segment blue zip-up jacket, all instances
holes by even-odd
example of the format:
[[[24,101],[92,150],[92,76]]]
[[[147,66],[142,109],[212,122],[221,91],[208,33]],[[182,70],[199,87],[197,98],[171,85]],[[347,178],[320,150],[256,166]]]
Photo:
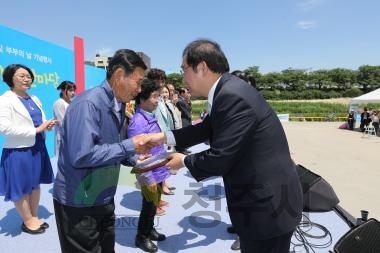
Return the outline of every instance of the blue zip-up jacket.
[[[99,86],[84,92],[73,101],[68,108],[63,121],[62,132],[62,137],[58,162],[58,169],[56,178],[54,183],[53,196],[59,203],[70,206],[79,207],[87,207],[107,204],[111,202],[115,194],[119,176],[120,165],[121,161],[128,161],[133,166],[133,158],[136,158],[133,142],[128,139],[122,140],[123,123],[125,118],[124,113],[125,104],[118,113],[115,109],[115,101],[113,92],[106,80]]]

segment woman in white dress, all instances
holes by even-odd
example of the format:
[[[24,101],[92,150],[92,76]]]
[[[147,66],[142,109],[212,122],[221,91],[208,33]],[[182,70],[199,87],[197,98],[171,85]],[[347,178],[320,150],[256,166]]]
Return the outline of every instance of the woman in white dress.
[[[70,103],[72,98],[75,96],[76,86],[73,82],[69,81],[63,81],[57,88],[57,90],[60,90],[60,99],[56,100],[53,106],[54,117],[58,122],[55,127],[55,155],[58,156],[59,152],[59,148],[61,137],[61,129],[65,113]]]

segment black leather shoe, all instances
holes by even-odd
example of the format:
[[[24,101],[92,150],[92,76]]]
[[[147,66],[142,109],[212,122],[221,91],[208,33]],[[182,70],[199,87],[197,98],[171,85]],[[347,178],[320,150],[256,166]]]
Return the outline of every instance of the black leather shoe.
[[[44,222],[44,223],[40,225],[40,228],[46,229],[49,228],[49,224],[46,222]]]
[[[240,241],[239,236],[233,243],[231,246],[231,249],[234,250],[240,250]]]
[[[137,235],[135,239],[135,243],[136,247],[137,247],[146,252],[154,253],[158,251],[158,247],[152,242],[150,238],[145,236]]]
[[[45,229],[41,227],[37,228],[39,229],[34,230],[27,228],[25,224],[23,222],[21,228],[23,232],[30,234],[41,234],[45,232]]]
[[[162,241],[166,239],[166,236],[165,235],[158,232],[157,231],[157,230],[153,228],[150,233],[150,239],[154,241]]]
[[[234,234],[237,233],[235,228],[232,226],[228,227],[227,228],[227,232],[230,233]]]

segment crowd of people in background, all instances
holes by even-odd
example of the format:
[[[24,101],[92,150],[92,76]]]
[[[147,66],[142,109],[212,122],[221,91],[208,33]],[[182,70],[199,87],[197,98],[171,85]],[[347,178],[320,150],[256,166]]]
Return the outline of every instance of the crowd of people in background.
[[[377,110],[369,109],[366,107],[364,107],[362,112],[360,114],[360,119],[359,130],[362,132],[368,131],[369,126],[374,128],[374,135],[380,136],[379,130],[379,126],[380,110]],[[351,130],[355,130],[356,118],[356,114],[354,110],[350,110],[347,117],[347,121],[348,129]]]

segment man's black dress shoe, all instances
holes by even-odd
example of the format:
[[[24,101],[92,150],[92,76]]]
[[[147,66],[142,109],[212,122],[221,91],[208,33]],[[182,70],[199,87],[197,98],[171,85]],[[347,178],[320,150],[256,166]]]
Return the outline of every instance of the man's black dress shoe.
[[[237,233],[235,228],[232,226],[228,227],[227,228],[227,232],[230,233],[234,234]]]
[[[137,247],[146,252],[154,253],[158,251],[158,247],[153,243],[149,237],[144,236],[140,235],[136,235],[135,242],[136,247]]]
[[[166,239],[166,236],[165,235],[158,232],[157,231],[157,230],[153,228],[150,233],[150,239],[154,241],[162,241]]]
[[[49,228],[49,224],[46,222],[44,222],[44,223],[40,225],[40,228],[46,229]]]
[[[240,241],[239,236],[233,243],[231,246],[231,249],[234,250],[240,250]]]
[[[41,227],[37,228],[39,229],[33,230],[32,230],[26,227],[26,226],[23,222],[21,228],[23,232],[30,234],[41,234],[45,232],[45,229]]]

